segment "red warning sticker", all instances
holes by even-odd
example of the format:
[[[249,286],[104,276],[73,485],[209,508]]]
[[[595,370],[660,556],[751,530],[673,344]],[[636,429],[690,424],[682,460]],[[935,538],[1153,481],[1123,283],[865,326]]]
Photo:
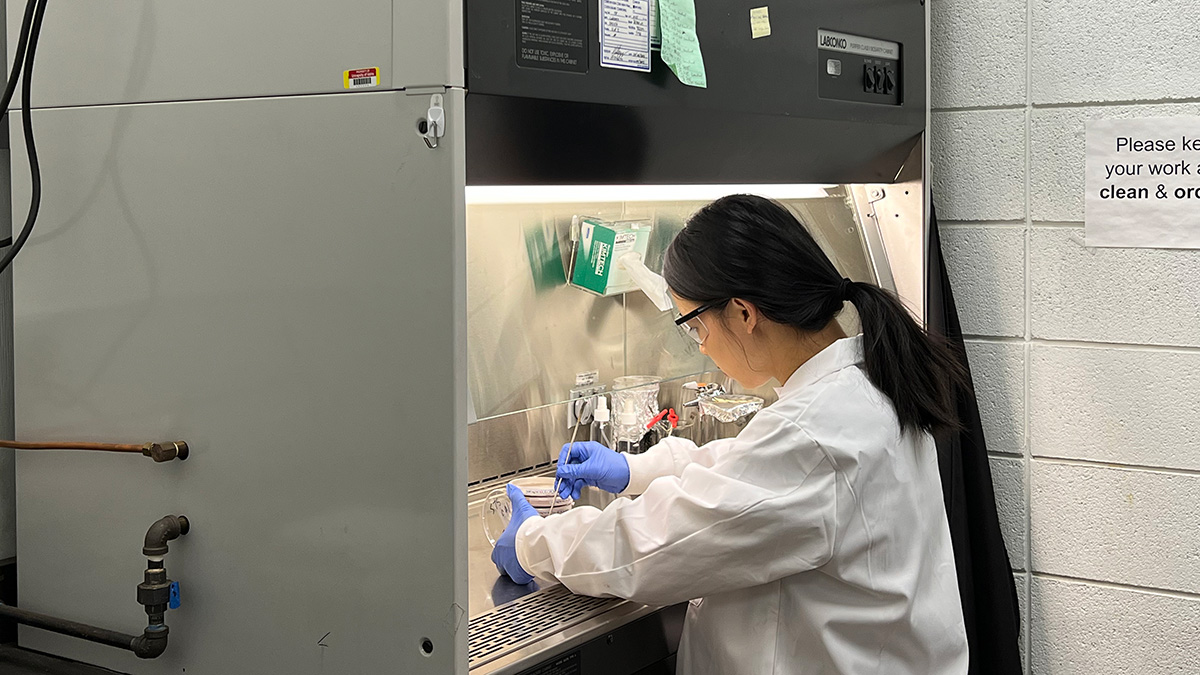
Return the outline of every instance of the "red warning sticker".
[[[344,88],[349,89],[371,88],[379,85],[379,68],[364,68],[344,71]]]

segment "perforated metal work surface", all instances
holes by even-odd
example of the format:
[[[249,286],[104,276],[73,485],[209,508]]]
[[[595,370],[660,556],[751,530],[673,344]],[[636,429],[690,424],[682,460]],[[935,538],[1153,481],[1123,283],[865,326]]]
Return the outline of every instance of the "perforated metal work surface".
[[[469,620],[468,644],[469,648],[468,667],[473,668],[533,642],[609,610],[623,601],[615,599],[602,599],[573,595],[565,587],[555,586],[494,608]]]

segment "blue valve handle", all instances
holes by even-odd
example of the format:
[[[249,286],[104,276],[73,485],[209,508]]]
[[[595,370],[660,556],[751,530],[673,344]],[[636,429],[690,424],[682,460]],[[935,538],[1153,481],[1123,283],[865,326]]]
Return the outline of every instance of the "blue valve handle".
[[[168,605],[169,609],[177,609],[181,606],[180,583],[172,581],[170,585],[169,590],[169,600]]]

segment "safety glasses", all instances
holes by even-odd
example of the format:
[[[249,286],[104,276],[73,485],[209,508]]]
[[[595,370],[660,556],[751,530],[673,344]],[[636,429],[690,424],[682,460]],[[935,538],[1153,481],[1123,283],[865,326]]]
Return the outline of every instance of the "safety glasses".
[[[718,301],[703,305],[688,313],[680,316],[675,320],[675,324],[680,327],[682,331],[694,340],[698,345],[702,345],[707,338],[709,333],[708,329],[701,319],[700,315],[725,303],[727,301]]]

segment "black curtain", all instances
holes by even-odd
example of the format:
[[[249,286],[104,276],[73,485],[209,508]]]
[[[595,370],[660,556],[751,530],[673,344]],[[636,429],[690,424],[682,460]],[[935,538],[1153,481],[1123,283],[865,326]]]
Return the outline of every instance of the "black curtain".
[[[962,430],[939,434],[936,441],[945,504],[948,516],[970,652],[970,675],[1011,675],[1021,673],[1019,611],[1015,584],[996,509],[991,472],[976,399],[972,389],[964,389],[954,392]],[[931,330],[943,334],[970,373],[956,306],[941,251],[939,231],[935,213],[931,211],[927,257],[928,321]]]

